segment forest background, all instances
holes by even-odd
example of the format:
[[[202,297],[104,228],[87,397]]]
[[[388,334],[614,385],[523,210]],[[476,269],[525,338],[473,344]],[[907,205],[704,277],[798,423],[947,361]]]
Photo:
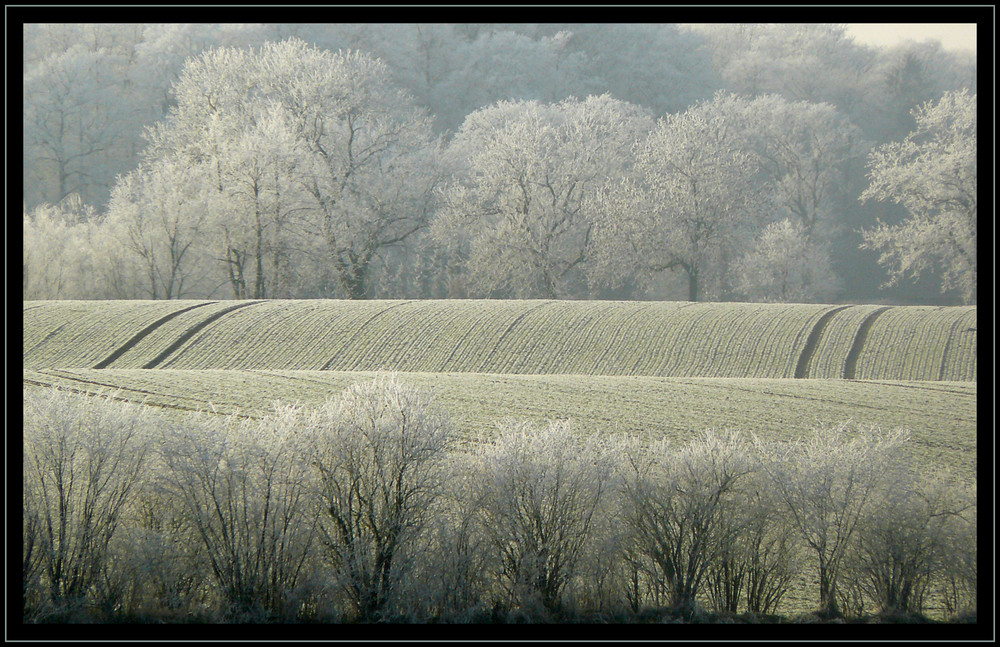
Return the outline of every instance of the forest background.
[[[903,272],[876,233],[903,224],[914,209],[893,199],[891,183],[877,181],[878,159],[962,120],[971,105],[971,170],[975,189],[976,52],[950,51],[930,40],[877,48],[854,41],[841,24],[25,24],[23,31],[23,299],[274,298],[525,298],[723,300],[950,304],[975,302],[975,200],[972,204],[971,272],[932,258]]]

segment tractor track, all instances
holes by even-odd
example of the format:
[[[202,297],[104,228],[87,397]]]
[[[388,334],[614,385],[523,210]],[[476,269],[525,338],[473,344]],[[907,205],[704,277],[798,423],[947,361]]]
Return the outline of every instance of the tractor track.
[[[804,379],[808,377],[809,368],[814,355],[818,346],[819,340],[828,323],[834,315],[846,309],[851,306],[841,306],[832,309],[823,314],[815,324],[810,332],[805,345],[797,363],[794,374],[794,379]]]
[[[184,333],[179,338],[153,359],[141,367],[145,369],[150,369],[154,368],[182,346],[187,341],[205,327],[225,315],[236,310],[255,304],[261,303],[264,301],[250,301],[229,307],[211,315],[201,322],[193,326]]]
[[[94,365],[92,368],[97,369],[105,369],[127,352],[136,346],[139,342],[153,331],[168,321],[184,313],[199,307],[216,303],[215,301],[211,301],[196,304],[168,314],[150,324],[137,333],[126,343],[103,360]]]
[[[851,348],[845,361],[844,374],[844,379],[855,379],[858,359],[862,351],[869,332],[875,321],[881,314],[890,309],[889,305],[878,309],[870,313],[860,325]]]

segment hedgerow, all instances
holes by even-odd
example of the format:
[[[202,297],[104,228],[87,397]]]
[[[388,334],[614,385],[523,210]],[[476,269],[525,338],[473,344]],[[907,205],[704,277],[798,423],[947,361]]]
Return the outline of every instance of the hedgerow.
[[[706,431],[688,443],[649,442],[627,435],[579,436],[565,420],[539,427],[512,419],[470,443],[454,444],[448,422],[423,393],[391,376],[378,376],[374,381],[356,384],[319,407],[278,403],[266,417],[162,416],[149,407],[50,390],[24,390],[24,463],[23,584],[25,621],[207,622],[578,622],[595,617],[633,622],[667,613],[686,620],[799,611],[785,603],[801,577],[819,573],[822,587],[809,595],[828,618],[845,613],[951,614],[976,612],[975,490],[952,479],[929,480],[910,463],[907,434],[859,424],[817,429],[787,440],[764,441],[732,430]]]

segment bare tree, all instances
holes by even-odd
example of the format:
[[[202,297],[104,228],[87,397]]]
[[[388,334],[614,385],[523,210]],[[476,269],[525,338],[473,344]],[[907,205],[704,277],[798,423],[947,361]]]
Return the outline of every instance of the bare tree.
[[[296,409],[282,407],[260,421],[235,418],[214,419],[207,417],[168,427],[162,438],[162,450],[159,454],[162,493],[179,501],[195,541],[200,543],[227,618],[240,620],[283,619],[295,616],[293,605],[295,589],[302,581],[315,530],[315,514],[308,502],[309,486],[302,478],[305,468],[298,446],[301,438]]]
[[[853,598],[869,601],[882,613],[921,613],[930,591],[954,572],[950,565],[952,553],[960,553],[953,543],[955,526],[965,522],[964,516],[973,508],[973,498],[965,488],[942,476],[911,473],[899,477],[899,485],[886,492],[876,514],[858,530],[858,543],[847,563],[851,585],[857,590]]]
[[[706,577],[708,595],[717,609],[735,613],[742,607],[748,612],[758,614],[774,613],[801,567],[800,552],[795,529],[791,524],[781,501],[774,493],[765,474],[755,469],[745,480],[741,489],[743,504],[730,512],[734,517],[734,523],[741,531],[729,537],[729,542],[724,544],[717,558],[711,562]]]
[[[655,564],[658,576],[670,591],[673,605],[684,613],[693,611],[696,597],[701,590],[712,563],[721,558],[743,526],[738,510],[742,503],[743,486],[754,469],[738,432],[716,433],[707,431],[699,438],[674,451],[666,441],[656,441],[647,450],[638,445],[629,446],[623,491],[627,505],[625,522],[634,530],[640,552]]]
[[[577,568],[592,539],[591,532],[602,500],[610,494],[611,463],[595,437],[576,439],[568,422],[556,421],[538,430],[531,423],[508,420],[501,423],[496,438],[481,443],[476,449],[476,486],[474,490],[482,520],[481,525],[496,558],[497,577],[508,599],[525,611],[559,612],[563,591],[577,574]]]
[[[135,490],[145,468],[151,444],[147,428],[151,421],[145,409],[106,398],[94,400],[53,389],[48,392],[25,390],[23,394],[24,426],[23,430],[25,511],[25,577],[38,573],[48,602],[75,605],[87,600],[111,564],[107,558],[110,545],[135,494]]]
[[[906,445],[908,434],[904,429],[885,433],[876,427],[862,427],[852,430],[845,424],[827,429],[818,429],[810,436],[793,443],[765,445],[757,439],[756,444],[759,467],[769,476],[775,493],[783,503],[800,538],[815,555],[819,579],[819,600],[822,613],[833,616],[840,615],[837,592],[844,560],[856,542],[856,530],[869,520],[878,498],[897,485],[892,479],[900,473],[897,462],[907,460]]]
[[[363,621],[376,621],[392,613],[401,589],[414,568],[413,556],[417,552],[435,500],[440,494],[440,481],[448,434],[447,422],[429,409],[426,396],[390,376],[381,376],[370,382],[354,384],[337,399],[329,399],[322,407],[304,414],[301,433],[308,435],[307,456],[320,510],[319,527],[326,555],[335,570],[336,584],[351,602],[356,616]]]

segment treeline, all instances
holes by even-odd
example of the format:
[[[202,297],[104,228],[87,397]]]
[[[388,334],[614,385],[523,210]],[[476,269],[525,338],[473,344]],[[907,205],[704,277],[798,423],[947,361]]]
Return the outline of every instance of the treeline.
[[[355,385],[316,408],[281,405],[263,419],[161,415],[149,407],[51,390],[24,390],[23,571],[25,622],[622,622],[639,620],[658,609],[689,620],[715,613],[773,617],[804,574],[814,575],[821,618],[878,614],[918,619],[933,606],[950,616],[976,614],[976,488],[914,467],[905,432],[846,426],[820,430],[790,442],[766,441],[732,432],[707,432],[683,446],[611,436],[579,437],[565,421],[542,427],[507,419],[481,438],[459,442],[422,394],[390,376]]]
[[[976,302],[976,60],[929,42],[876,50],[857,44],[838,25],[756,24],[703,26],[602,24],[122,25],[24,25],[24,298],[652,298],[785,301],[908,299]]]

